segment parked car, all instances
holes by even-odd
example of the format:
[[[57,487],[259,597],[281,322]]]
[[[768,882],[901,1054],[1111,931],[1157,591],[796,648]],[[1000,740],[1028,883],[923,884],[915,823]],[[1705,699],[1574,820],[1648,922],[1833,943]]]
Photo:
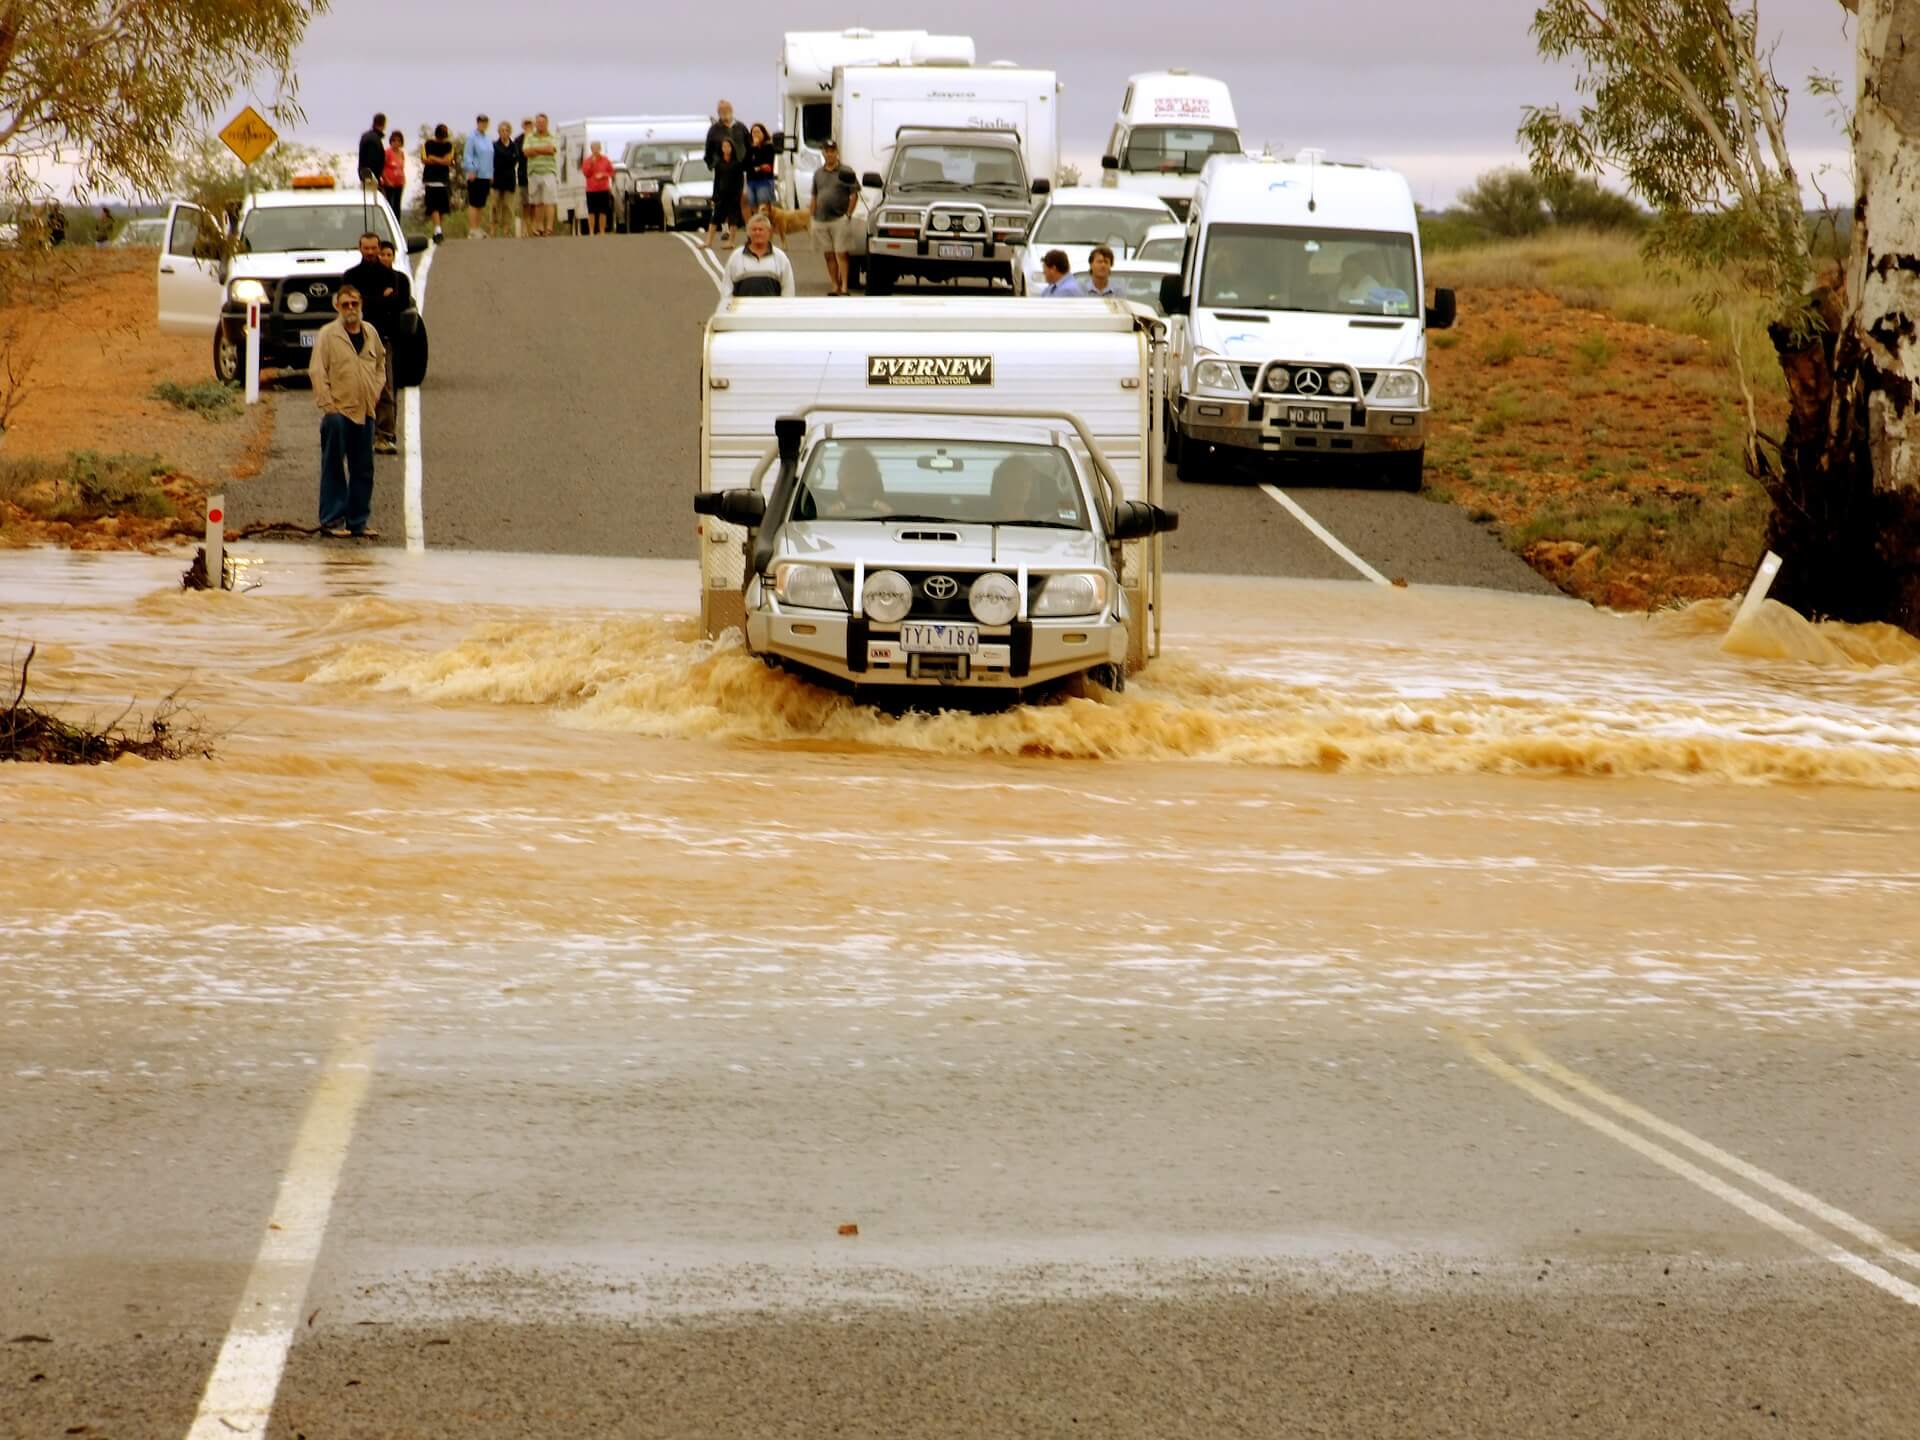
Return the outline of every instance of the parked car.
[[[1116,260],[1129,258],[1144,240],[1148,228],[1173,222],[1172,213],[1164,203],[1147,193],[1091,187],[1070,187],[1054,192],[1037,214],[1029,240],[1022,250],[1014,285],[1017,294],[1029,294],[1043,287],[1042,258],[1046,252],[1057,249],[1067,254],[1070,270],[1084,270],[1093,248],[1103,243],[1113,250]]]
[[[696,229],[706,226],[712,209],[713,174],[701,153],[690,151],[677,158],[660,192],[660,205],[663,215],[670,217],[674,229]]]
[[[1132,258],[1144,261],[1170,261],[1179,265],[1184,255],[1186,228],[1183,222],[1153,224],[1149,227]]]
[[[1018,136],[1009,131],[900,128],[885,179],[872,171],[863,177],[863,185],[881,189],[867,232],[866,292],[871,295],[887,295],[897,280],[907,276],[936,280],[979,278],[1016,284],[1018,247],[1025,241],[1032,222],[1032,195],[1045,195],[1051,187],[1048,179],[1029,180]]]
[[[168,222],[165,217],[134,218],[126,222],[110,241],[110,245],[124,247],[158,247],[163,244],[167,231]]]
[[[650,229],[666,230],[672,224],[661,203],[662,188],[672,177],[674,166],[684,155],[701,153],[704,143],[705,126],[703,121],[700,133],[682,138],[652,139],[631,142],[617,162],[613,182],[617,215],[627,230],[633,234]]]
[[[1161,294],[1163,283],[1168,276],[1178,276],[1180,269],[1179,263],[1132,260],[1117,261],[1111,270],[1109,283],[1121,299],[1146,306],[1159,314],[1164,314]],[[1074,272],[1083,285],[1090,284],[1090,273],[1083,270]]]

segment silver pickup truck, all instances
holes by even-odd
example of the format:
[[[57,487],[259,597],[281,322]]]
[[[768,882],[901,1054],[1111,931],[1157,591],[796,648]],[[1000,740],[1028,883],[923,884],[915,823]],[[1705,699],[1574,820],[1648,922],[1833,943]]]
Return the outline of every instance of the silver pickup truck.
[[[980,278],[1014,284],[1018,247],[1025,242],[1033,217],[1033,197],[1047,194],[1052,182],[1044,178],[1029,181],[1018,136],[1007,130],[900,128],[885,179],[873,171],[862,177],[863,187],[882,189],[881,199],[872,209],[866,237],[865,286],[868,295],[888,295],[897,279],[911,276],[925,279]]]

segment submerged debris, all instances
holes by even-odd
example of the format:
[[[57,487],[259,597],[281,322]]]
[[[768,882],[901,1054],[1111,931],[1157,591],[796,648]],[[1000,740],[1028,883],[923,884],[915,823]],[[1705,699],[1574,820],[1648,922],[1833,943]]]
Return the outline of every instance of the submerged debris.
[[[104,727],[76,725],[24,704],[30,666],[38,647],[30,646],[21,667],[13,701],[0,715],[0,760],[65,764],[96,764],[114,761],[129,755],[149,760],[212,756],[198,721],[179,706],[173,695],[164,699],[149,718],[135,717],[130,729],[125,725],[132,705]]]

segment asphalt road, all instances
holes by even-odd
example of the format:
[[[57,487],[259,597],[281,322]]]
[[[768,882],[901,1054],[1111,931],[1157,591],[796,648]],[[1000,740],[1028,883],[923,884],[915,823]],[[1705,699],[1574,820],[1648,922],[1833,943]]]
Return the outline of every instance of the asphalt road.
[[[429,547],[675,558],[692,553],[688,502],[697,468],[700,338],[718,293],[702,264],[678,237],[654,234],[540,242],[454,242],[434,255],[426,308],[433,346],[431,375],[421,392],[424,528]],[[1276,483],[1381,576],[1414,584],[1467,585],[1544,594],[1553,588],[1457,508],[1373,486],[1363,468],[1288,464],[1276,469],[1242,465],[1214,466],[1207,483],[1193,484],[1171,469],[1167,502],[1183,517],[1165,552],[1171,570],[1359,581],[1361,574],[1258,487],[1261,480]],[[303,381],[280,392],[280,426],[263,474],[233,498],[235,524],[286,517],[311,525],[318,430]],[[403,538],[399,461],[385,457],[378,463],[374,522],[388,544]],[[826,293],[824,267],[808,240],[791,248],[803,295]]]

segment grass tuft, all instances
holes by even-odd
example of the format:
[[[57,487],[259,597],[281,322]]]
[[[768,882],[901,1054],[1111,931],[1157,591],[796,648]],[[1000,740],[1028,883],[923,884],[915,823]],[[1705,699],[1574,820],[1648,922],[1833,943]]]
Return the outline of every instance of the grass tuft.
[[[151,391],[153,398],[212,420],[231,418],[241,410],[237,389],[209,378],[185,385],[173,380],[164,380],[156,384]]]

